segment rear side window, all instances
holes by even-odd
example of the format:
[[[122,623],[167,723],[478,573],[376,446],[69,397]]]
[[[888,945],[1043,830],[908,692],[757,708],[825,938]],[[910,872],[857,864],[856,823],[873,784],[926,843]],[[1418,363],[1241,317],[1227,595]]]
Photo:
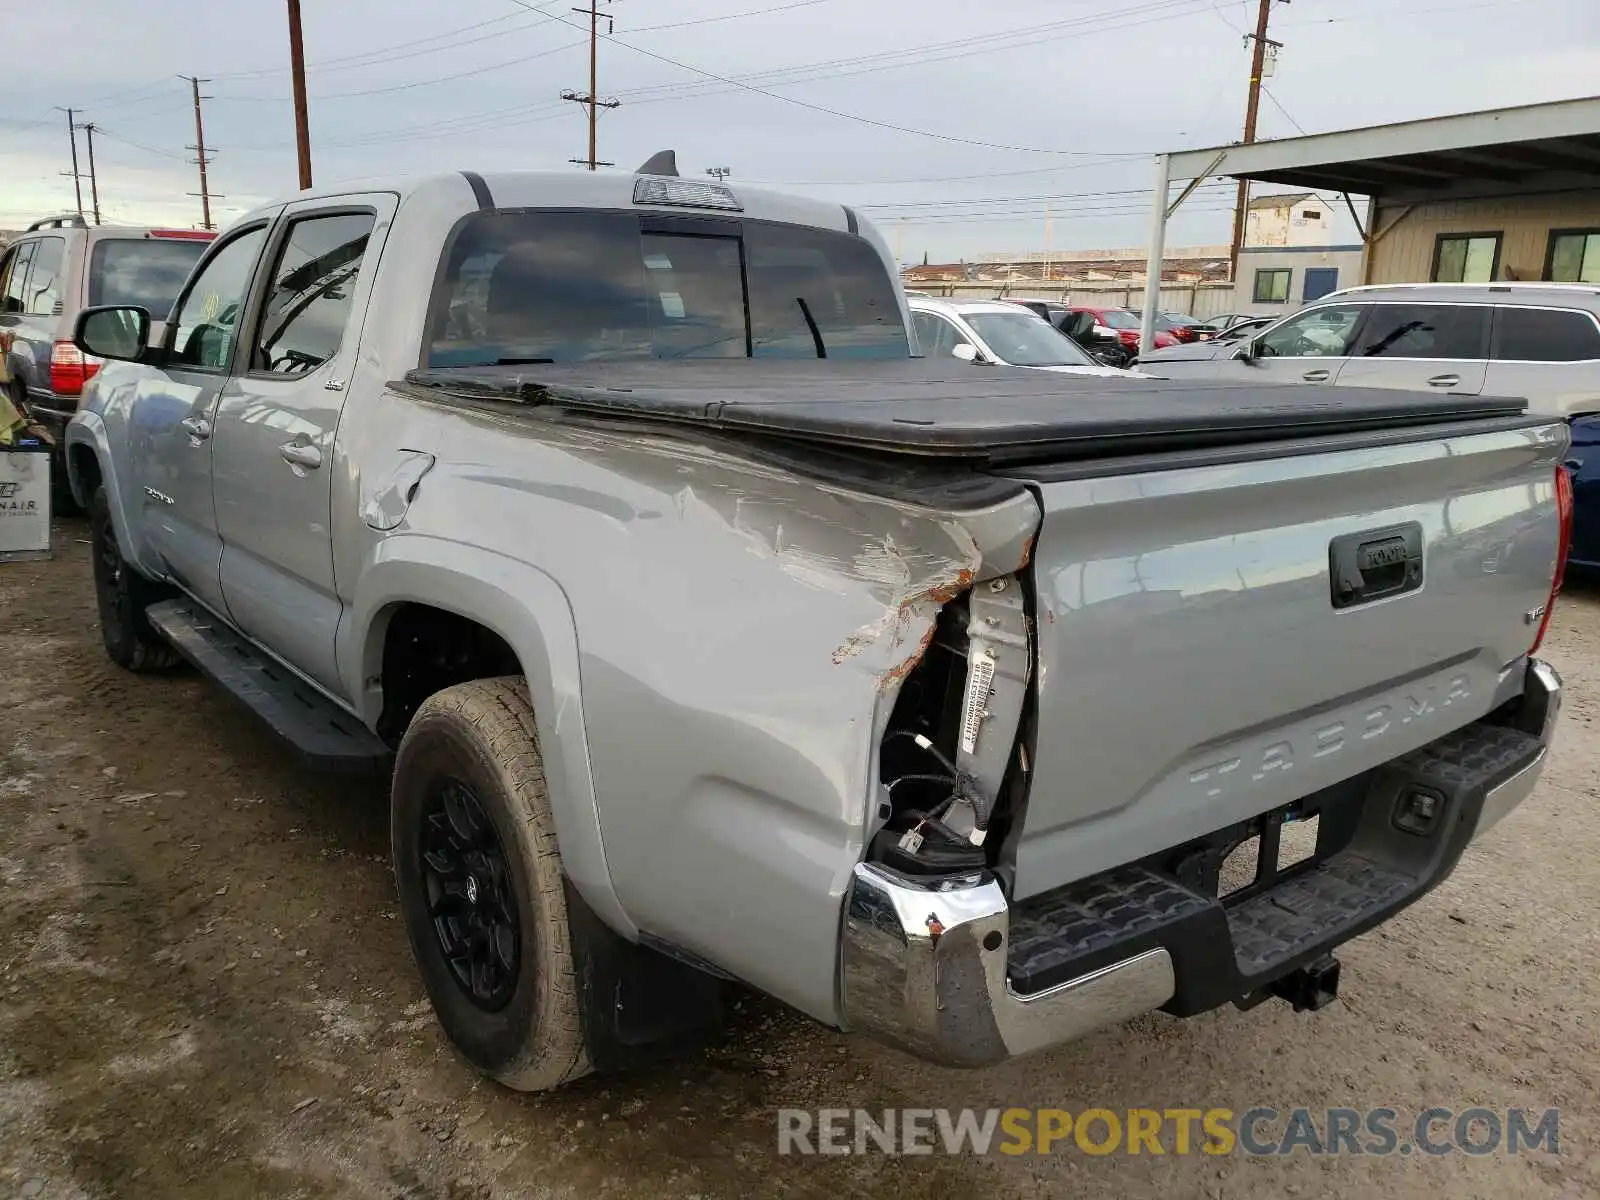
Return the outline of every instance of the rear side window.
[[[209,243],[196,240],[164,240],[152,238],[111,238],[98,241],[91,252],[88,283],[88,305],[127,305],[144,307],[158,322],[168,317],[183,285]]]
[[[1403,304],[1377,304],[1372,306],[1358,344],[1353,353],[1355,357],[1407,359],[1484,359],[1489,308],[1482,306]]]
[[[1514,361],[1561,362],[1600,360],[1600,329],[1588,313],[1555,310],[1505,307],[1498,310],[1494,352],[1494,359]]]
[[[638,214],[623,212],[500,212],[473,217],[451,247],[435,302],[425,361],[431,366],[723,357],[816,358],[820,346],[828,357],[909,357],[909,347],[893,283],[870,243],[824,230],[740,222],[721,233],[642,231]]]
[[[39,240],[36,244],[26,289],[24,312],[30,315],[59,315],[62,311],[62,276],[66,245],[65,240],[58,237],[47,237]]]

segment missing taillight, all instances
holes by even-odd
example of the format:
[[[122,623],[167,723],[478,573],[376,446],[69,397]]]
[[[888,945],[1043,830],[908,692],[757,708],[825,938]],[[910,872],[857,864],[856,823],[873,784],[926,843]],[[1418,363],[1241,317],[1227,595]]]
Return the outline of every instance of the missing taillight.
[[[1559,523],[1558,545],[1550,592],[1539,618],[1537,631],[1528,651],[1529,655],[1536,653],[1542,644],[1549,626],[1556,600],[1564,581],[1564,575],[1572,536],[1574,501],[1571,475],[1563,465],[1556,465],[1554,476],[1556,505]]]

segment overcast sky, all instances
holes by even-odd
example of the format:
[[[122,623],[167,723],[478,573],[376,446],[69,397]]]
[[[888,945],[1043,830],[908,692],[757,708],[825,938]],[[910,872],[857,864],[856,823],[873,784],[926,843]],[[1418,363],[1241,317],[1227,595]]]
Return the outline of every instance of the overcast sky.
[[[600,120],[600,156],[631,170],[658,148],[675,148],[683,174],[726,165],[733,179],[794,188],[862,207],[907,261],[944,260],[1009,249],[1102,249],[1144,243],[1151,152],[1224,143],[1240,137],[1249,59],[1241,34],[1253,24],[1257,0],[874,0],[613,0],[615,35],[600,44],[600,95],[624,101]],[[191,225],[199,221],[189,86],[177,73],[206,75],[206,142],[217,149],[211,176],[219,222],[296,186],[284,0],[72,0],[14,3],[3,16],[8,53],[0,84],[0,228],[74,207],[63,105],[104,129],[95,142],[103,213],[108,220]],[[389,172],[560,166],[586,151],[583,113],[559,93],[587,87],[587,21],[570,11],[575,0],[303,0],[314,171],[319,184]],[[1581,96],[1600,90],[1600,0],[1296,0],[1275,4],[1271,34],[1285,45],[1263,102],[1260,137],[1274,137]],[[1173,223],[1168,245],[1226,244],[1231,190],[1221,184],[1201,191]]]

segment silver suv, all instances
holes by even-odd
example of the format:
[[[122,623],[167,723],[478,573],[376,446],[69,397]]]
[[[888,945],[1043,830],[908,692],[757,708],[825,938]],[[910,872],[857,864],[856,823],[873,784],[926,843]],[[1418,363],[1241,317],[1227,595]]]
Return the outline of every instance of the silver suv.
[[[1194,343],[1142,355],[1141,369],[1165,377],[1201,376],[1274,383],[1300,382],[1526,398],[1534,411],[1566,417],[1600,409],[1600,285],[1496,282],[1491,284],[1402,284],[1359,287],[1334,293],[1274,324],[1248,342]]]
[[[71,343],[74,323],[79,310],[93,305],[130,304],[146,308],[158,320],[166,319],[177,293],[214,233],[194,230],[89,225],[77,213],[36,221],[11,243],[0,258],[0,352],[5,355],[10,399],[51,431],[59,448],[66,423],[76,411],[83,386],[99,367],[99,361],[85,356]],[[58,458],[54,471],[58,508],[70,502],[65,466]]]

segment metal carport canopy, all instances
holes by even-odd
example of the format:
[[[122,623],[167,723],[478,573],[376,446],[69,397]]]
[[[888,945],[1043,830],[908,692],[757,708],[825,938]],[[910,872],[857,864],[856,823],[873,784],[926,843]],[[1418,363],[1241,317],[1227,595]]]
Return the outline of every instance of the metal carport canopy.
[[[1600,96],[1471,113],[1308,136],[1169,153],[1157,156],[1141,352],[1153,348],[1154,324],[1160,301],[1160,266],[1164,253],[1166,221],[1200,181],[1217,175],[1305,188],[1409,200],[1450,199],[1453,194],[1488,185],[1514,192],[1517,185],[1600,187]],[[1168,190],[1174,180],[1188,183],[1177,199],[1169,203]]]

